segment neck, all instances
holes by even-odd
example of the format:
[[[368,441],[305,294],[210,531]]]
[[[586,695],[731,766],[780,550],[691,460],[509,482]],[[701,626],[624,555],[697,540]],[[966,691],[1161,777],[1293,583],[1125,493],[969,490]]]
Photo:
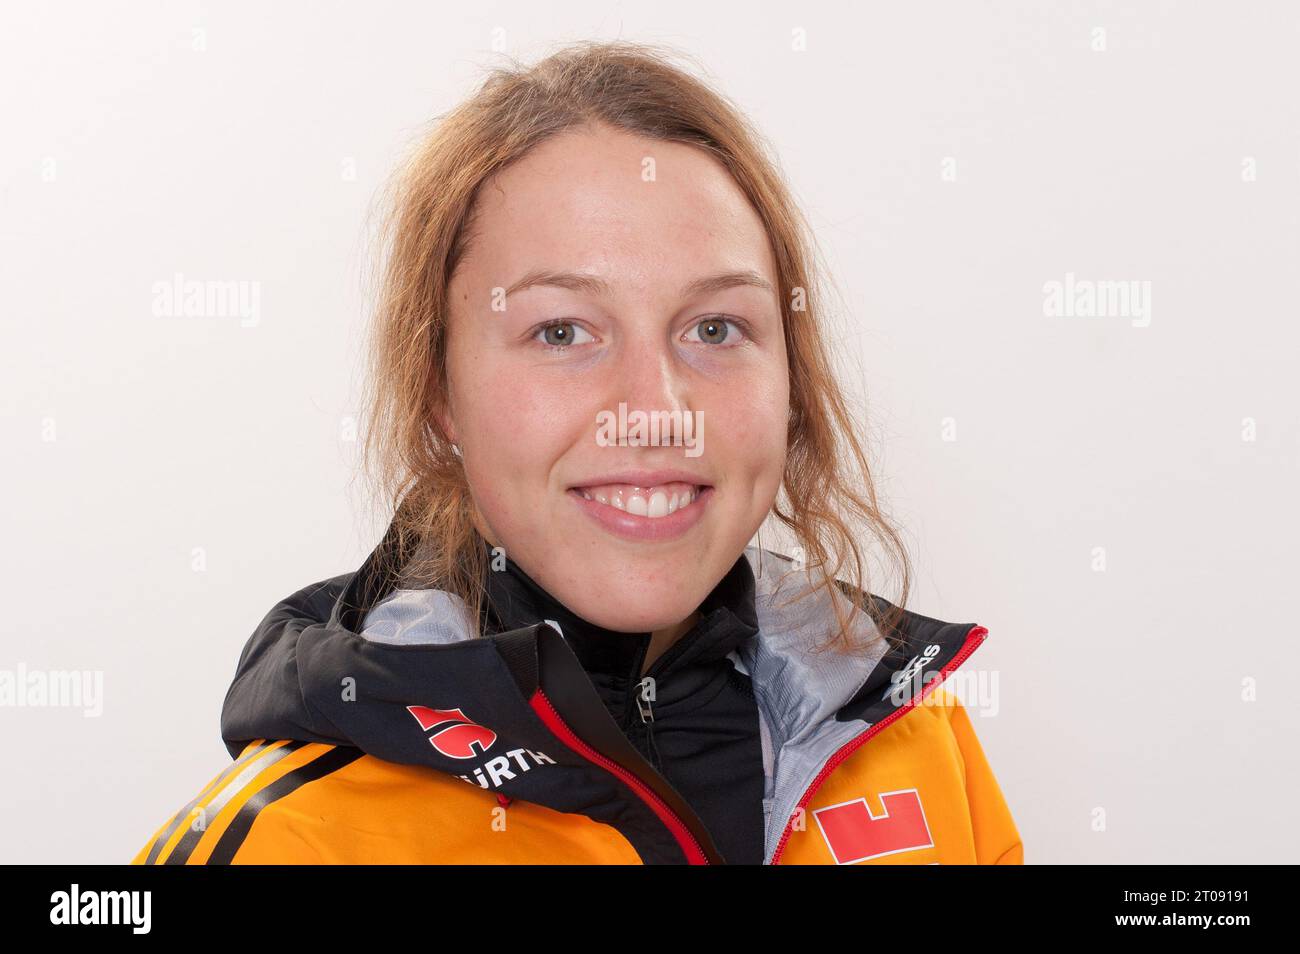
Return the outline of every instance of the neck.
[[[651,632],[651,638],[642,664],[641,675],[645,674],[658,658],[664,654],[674,643],[692,629],[701,617],[697,609],[686,619],[673,626]],[[475,528],[490,548],[498,545],[475,509],[473,521]]]
[[[645,655],[641,674],[644,675],[655,661],[674,644],[677,640],[691,629],[699,619],[699,614],[697,610],[688,618],[675,626],[665,629],[652,631],[650,642]]]
[[[631,633],[608,630],[578,617],[537,583],[508,555],[495,572],[489,564],[483,584],[486,588],[480,622],[485,636],[537,624],[543,620],[554,620],[569,647],[600,690],[630,678],[639,681],[652,666],[667,672],[680,668],[678,663],[695,665],[719,659],[738,648],[758,632],[754,579],[747,555],[742,554],[725,576],[686,619],[661,629]],[[486,552],[491,550],[492,538],[480,535]],[[622,712],[620,703],[613,708]]]

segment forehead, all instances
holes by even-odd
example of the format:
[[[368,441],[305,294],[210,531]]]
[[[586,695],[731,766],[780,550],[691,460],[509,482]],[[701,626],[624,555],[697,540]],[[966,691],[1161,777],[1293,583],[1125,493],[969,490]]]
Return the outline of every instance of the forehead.
[[[655,140],[602,126],[563,133],[539,145],[480,189],[472,242],[459,272],[475,285],[506,286],[523,273],[538,268],[589,270],[606,278],[619,292],[643,293],[672,281],[675,288],[704,272],[750,268],[777,284],[770,244],[760,218],[723,165],[699,147]]]

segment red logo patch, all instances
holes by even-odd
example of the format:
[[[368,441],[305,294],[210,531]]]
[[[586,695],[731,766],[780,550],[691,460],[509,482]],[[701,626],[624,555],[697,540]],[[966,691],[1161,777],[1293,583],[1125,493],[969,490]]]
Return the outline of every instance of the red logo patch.
[[[897,853],[934,847],[917,789],[913,788],[879,794],[883,810],[879,816],[872,813],[864,797],[816,810],[814,814],[825,840],[838,864],[850,864]]]
[[[422,706],[406,706],[425,731],[435,730],[428,740],[439,752],[449,757],[460,759],[472,758],[485,753],[495,742],[498,736],[495,732],[470,720],[460,708],[438,709]],[[479,745],[479,751],[475,751],[474,744]]]

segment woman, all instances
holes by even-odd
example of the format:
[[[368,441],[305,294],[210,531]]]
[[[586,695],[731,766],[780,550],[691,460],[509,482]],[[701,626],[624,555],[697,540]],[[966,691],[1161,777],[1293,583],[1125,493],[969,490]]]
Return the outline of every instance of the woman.
[[[623,43],[582,43],[531,67],[499,71],[426,138],[397,179],[373,358],[366,450],[395,513],[385,537],[358,571],[307,586],[273,608],[248,643],[223,708],[222,733],[235,761],[154,834],[136,863],[394,862],[765,863],[1020,863],[1021,840],[962,707],[936,684],[984,639],[983,627],[941,622],[904,610],[909,570],[898,536],[878,510],[867,464],[825,348],[805,226],[754,132],[728,103],[654,49]],[[871,595],[863,577],[857,533],[868,531],[901,563],[903,597],[896,606]],[[749,544],[770,514],[793,534],[798,560]]]

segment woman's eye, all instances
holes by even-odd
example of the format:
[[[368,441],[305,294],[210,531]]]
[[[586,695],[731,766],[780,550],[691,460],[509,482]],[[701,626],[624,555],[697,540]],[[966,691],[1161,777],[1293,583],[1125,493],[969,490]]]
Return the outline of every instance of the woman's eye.
[[[572,322],[559,321],[546,324],[539,328],[533,337],[543,344],[553,348],[563,348],[576,343],[582,343],[581,335],[586,335],[588,340],[594,340],[590,334]]]
[[[691,332],[698,332],[699,336],[696,340],[706,344],[721,344],[730,339],[737,344],[744,340],[737,335],[733,335],[728,326],[734,327],[742,336],[744,333],[739,323],[734,320],[720,317],[711,317],[700,320],[693,328]]]

